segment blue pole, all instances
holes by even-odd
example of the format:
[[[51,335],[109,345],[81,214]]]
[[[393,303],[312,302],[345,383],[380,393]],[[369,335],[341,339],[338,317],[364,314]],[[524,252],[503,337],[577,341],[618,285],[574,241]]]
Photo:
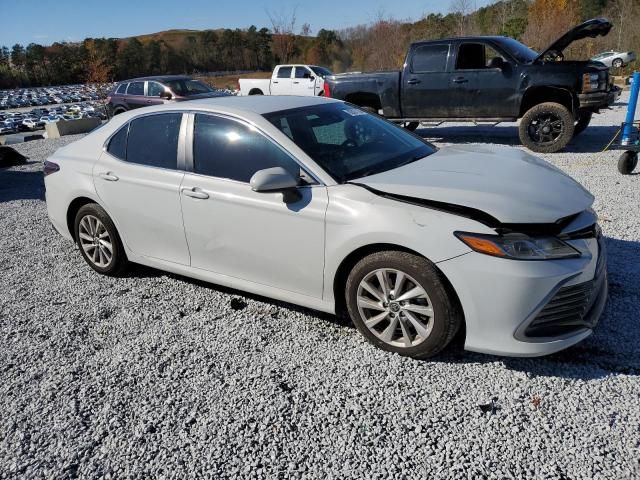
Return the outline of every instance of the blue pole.
[[[621,143],[623,145],[628,145],[630,142],[637,103],[640,90],[640,72],[634,72],[633,74],[630,95],[627,112],[622,134]]]

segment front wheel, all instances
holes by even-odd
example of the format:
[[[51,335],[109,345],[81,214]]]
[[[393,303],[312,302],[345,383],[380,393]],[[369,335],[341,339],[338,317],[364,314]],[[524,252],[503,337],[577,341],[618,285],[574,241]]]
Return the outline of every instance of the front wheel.
[[[638,156],[637,152],[627,151],[620,156],[618,163],[618,169],[621,174],[627,175],[631,174],[636,167],[638,162]]]
[[[525,113],[521,120],[519,127],[519,136],[522,144],[534,152],[543,153],[554,153],[564,148],[573,137],[575,127],[574,124],[575,120],[571,112],[563,105],[553,102],[546,102],[534,106]]]
[[[126,254],[115,225],[103,208],[97,204],[92,203],[82,206],[76,214],[74,231],[77,244],[84,259],[96,272],[111,276],[118,276],[124,272],[128,264]]]
[[[352,321],[360,332],[369,342],[382,349],[415,358],[427,358],[437,354],[448,345],[462,323],[462,314],[455,297],[448,292],[442,277],[433,264],[424,258],[410,253],[398,251],[384,251],[372,254],[359,261],[354,267],[348,277],[345,290],[347,308]]]

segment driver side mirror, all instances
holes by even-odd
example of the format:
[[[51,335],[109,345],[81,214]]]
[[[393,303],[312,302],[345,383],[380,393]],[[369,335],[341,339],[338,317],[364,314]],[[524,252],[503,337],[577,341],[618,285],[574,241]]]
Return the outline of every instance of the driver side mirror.
[[[163,99],[170,100],[172,99],[172,95],[171,92],[165,90],[160,93],[159,97]]]
[[[257,171],[250,179],[250,185],[253,191],[258,192],[274,192],[295,189],[298,185],[299,179],[294,177],[291,173],[281,167],[274,167]]]

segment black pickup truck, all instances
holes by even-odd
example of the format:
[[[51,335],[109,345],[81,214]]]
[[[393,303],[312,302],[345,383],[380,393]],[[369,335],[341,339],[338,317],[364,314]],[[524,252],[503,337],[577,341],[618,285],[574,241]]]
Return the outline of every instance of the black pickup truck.
[[[564,61],[562,52],[574,41],[588,37],[605,36],[613,26],[607,19],[592,19],[570,30],[541,53],[537,53],[514,39],[501,36],[481,36],[416,42],[410,46],[402,71],[342,74],[326,77],[324,95],[344,100],[384,116],[413,130],[422,122],[468,121],[475,122],[508,122],[520,119],[519,134],[521,142],[531,150],[544,153],[555,152],[565,147],[572,138],[587,127],[593,113],[612,104],[620,90],[610,83],[608,68],[600,63],[589,61]]]

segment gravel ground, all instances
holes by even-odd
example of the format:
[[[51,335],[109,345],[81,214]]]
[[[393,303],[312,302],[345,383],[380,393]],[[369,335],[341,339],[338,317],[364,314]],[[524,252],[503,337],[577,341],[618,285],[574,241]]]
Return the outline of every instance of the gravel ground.
[[[47,221],[40,170],[41,160],[72,138],[33,142],[16,147],[32,160],[28,166],[0,170],[0,478],[386,478],[466,478],[619,479],[640,477],[640,331],[638,324],[640,233],[640,178],[620,176],[616,169],[617,152],[598,153],[624,117],[625,100],[596,118],[593,125],[566,152],[544,156],[593,191],[610,253],[611,297],[605,314],[593,337],[566,352],[540,359],[508,359],[463,352],[459,343],[433,361],[415,361],[379,351],[366,343],[353,327],[330,316],[139,267],[126,278],[112,279],[93,273],[70,244],[53,231]],[[514,125],[495,128],[456,126],[419,130],[435,141],[517,144]]]

